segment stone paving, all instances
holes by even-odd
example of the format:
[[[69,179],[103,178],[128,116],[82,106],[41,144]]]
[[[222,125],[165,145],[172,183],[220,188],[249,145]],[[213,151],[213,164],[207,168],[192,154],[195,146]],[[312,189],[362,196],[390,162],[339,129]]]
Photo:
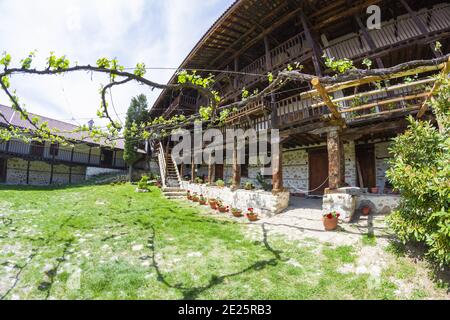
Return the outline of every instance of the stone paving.
[[[253,224],[259,227],[263,225],[269,233],[283,235],[291,240],[300,240],[310,238],[316,239],[323,243],[328,242],[340,245],[351,245],[360,242],[363,235],[371,234],[375,235],[379,244],[386,244],[389,237],[384,221],[384,215],[356,216],[351,223],[340,222],[337,231],[325,232],[322,221],[322,199],[292,197],[290,207],[282,213],[269,218],[264,218]]]

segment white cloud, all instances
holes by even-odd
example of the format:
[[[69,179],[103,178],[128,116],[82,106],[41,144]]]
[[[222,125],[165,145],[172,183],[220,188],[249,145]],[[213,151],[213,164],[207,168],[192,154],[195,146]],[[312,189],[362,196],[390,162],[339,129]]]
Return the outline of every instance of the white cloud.
[[[0,51],[10,52],[17,63],[33,49],[38,49],[37,65],[43,66],[49,52],[54,51],[58,54],[66,54],[72,62],[94,64],[98,57],[117,57],[122,64],[132,68],[137,62],[145,62],[148,67],[177,67],[204,33],[230,4],[233,0],[171,0],[163,1],[125,0],[84,0],[74,1],[42,0],[38,1],[17,0],[0,2]],[[84,73],[63,76],[43,77],[14,77],[11,82],[29,111],[58,119],[78,118],[80,122],[86,122],[88,118],[94,117],[100,103],[98,89],[101,83],[107,83],[105,78]],[[123,119],[131,97],[142,92],[148,96],[151,104],[160,92],[134,84],[113,90],[114,104],[119,114]],[[148,79],[165,83],[174,72],[169,70],[148,70]],[[0,104],[11,105],[4,94],[0,94]]]

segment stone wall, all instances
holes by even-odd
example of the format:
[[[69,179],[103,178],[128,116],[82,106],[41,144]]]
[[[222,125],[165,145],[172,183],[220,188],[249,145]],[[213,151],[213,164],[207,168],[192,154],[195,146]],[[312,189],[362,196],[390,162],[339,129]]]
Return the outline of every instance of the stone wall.
[[[294,150],[283,150],[283,179],[284,187],[288,189],[291,193],[307,193],[309,186],[309,172],[308,149],[298,149]],[[386,181],[385,173],[388,168],[387,161],[390,157],[388,152],[389,142],[380,142],[375,144],[375,154],[376,176],[377,186],[383,189]],[[347,184],[352,187],[357,186],[357,177],[356,160],[355,143],[352,141],[344,143],[345,169],[345,179]],[[248,169],[248,177],[241,177],[241,183],[252,182],[257,188],[261,188],[256,178],[260,168],[259,166],[252,166],[250,165]],[[224,181],[227,182],[232,178],[232,165],[224,165]],[[197,170],[197,176],[208,176],[208,166],[203,166]],[[271,185],[271,178],[268,177],[264,179]],[[326,147],[325,143],[313,147]]]
[[[27,173],[28,161],[20,158],[7,158],[7,169],[6,184],[27,184]],[[45,162],[39,161],[31,161],[29,170],[28,181],[28,185],[46,185],[50,184],[51,176],[51,165]],[[53,165],[53,173],[52,184],[69,184],[69,174],[70,170],[69,166],[58,164]],[[79,183],[85,180],[86,172],[86,168],[82,166],[76,166],[72,168],[71,184]]]
[[[240,189],[233,191],[227,187],[222,188],[190,183],[183,181],[180,186],[186,190],[200,194],[208,198],[213,198],[222,200],[225,205],[235,208],[241,209],[244,211],[251,207],[257,213],[263,216],[270,216],[279,213],[288,207],[289,203],[289,192],[285,192],[274,195],[270,192],[266,192],[261,190],[248,190]]]

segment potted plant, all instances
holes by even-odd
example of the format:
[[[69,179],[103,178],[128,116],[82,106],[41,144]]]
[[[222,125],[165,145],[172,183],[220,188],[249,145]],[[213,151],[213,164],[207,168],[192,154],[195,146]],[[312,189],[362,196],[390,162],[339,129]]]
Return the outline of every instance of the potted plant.
[[[200,205],[206,205],[207,201],[207,199],[202,195],[200,195],[199,200]]]
[[[199,202],[199,198],[197,193],[194,192],[193,196],[192,197],[192,201],[195,202]]]
[[[258,214],[254,212],[254,208],[248,208],[247,210],[246,217],[247,217],[249,221],[257,221],[258,219]]]
[[[217,180],[215,184],[219,187],[222,188],[225,186],[225,182],[223,180],[219,179],[220,180]]]
[[[242,210],[235,208],[231,208],[231,214],[232,212],[233,216],[238,217],[242,217]]]
[[[233,180],[231,177],[227,182],[228,186],[230,186],[230,188],[233,184]]]
[[[186,192],[186,196],[188,200],[192,200],[192,195],[190,191],[189,190]]]
[[[203,182],[203,181],[200,177],[196,177],[194,181],[196,184],[202,184]]]
[[[338,219],[340,215],[340,214],[335,211],[331,212],[330,212],[323,215],[323,221],[324,227],[326,231],[332,231],[336,229],[338,224]]]
[[[361,210],[362,214],[366,216],[370,214],[371,208],[368,206],[366,205],[362,207]]]
[[[255,188],[253,184],[254,183],[248,182],[247,181],[244,185],[244,189],[247,190],[253,190]]]
[[[211,209],[216,210],[218,209],[217,204],[217,200],[213,198],[210,198],[208,202],[211,208]]]
[[[219,212],[224,213],[228,212],[229,211],[229,207],[224,205],[221,201],[217,203],[217,205]]]

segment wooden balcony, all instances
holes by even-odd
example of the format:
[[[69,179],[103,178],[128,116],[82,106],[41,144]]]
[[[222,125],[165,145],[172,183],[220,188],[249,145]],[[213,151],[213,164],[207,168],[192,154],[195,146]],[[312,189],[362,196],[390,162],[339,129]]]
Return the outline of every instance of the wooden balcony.
[[[408,14],[400,16],[397,19],[384,22],[380,30],[370,30],[369,34],[373,41],[376,47],[373,49],[377,52],[395,46],[400,46],[405,43],[422,38],[433,36],[445,32],[450,32],[450,4],[440,4],[429,10],[423,9],[418,12],[418,17],[426,27],[428,33],[424,34],[419,30],[412,17]],[[329,57],[333,57],[337,59],[349,58],[350,59],[357,59],[372,54],[370,47],[360,32],[348,35],[342,38],[331,41],[329,45],[323,49],[325,54]]]
[[[31,160],[43,161],[52,163],[71,164],[98,167],[102,167],[120,169],[126,168],[126,164],[122,157],[118,157],[114,151],[109,151],[113,153],[110,161],[105,161],[105,157],[102,157],[101,153],[97,154],[84,152],[78,152],[61,148],[59,148],[55,151],[52,152],[50,146],[41,146],[31,145],[18,140],[11,140],[8,142],[0,142],[0,154],[4,154],[10,156],[15,156]]]
[[[326,56],[338,59],[346,58],[356,60],[382,51],[395,46],[399,47],[410,42],[427,38],[427,41],[431,41],[431,38],[436,37],[445,33],[450,33],[450,4],[441,4],[429,9],[423,9],[418,12],[419,19],[423,22],[427,29],[427,33],[423,34],[416,25],[412,17],[408,14],[400,16],[397,19],[384,22],[380,30],[370,30],[369,33],[376,47],[372,50],[364,38],[362,32],[353,33],[337,39],[330,40],[328,44],[321,48]],[[270,51],[271,63],[273,67],[272,73],[284,69],[288,63],[297,62],[301,63],[309,59],[312,54],[312,49],[308,46],[303,33],[300,33],[284,42]],[[249,87],[261,81],[266,79],[265,75],[268,71],[266,67],[266,58],[263,56],[238,71],[250,74],[239,78],[239,90],[231,90],[223,95],[225,100],[238,95],[243,87]],[[219,74],[218,78],[226,76],[224,74]]]
[[[180,96],[176,97],[170,105],[163,114],[164,117],[168,117],[177,109],[182,109],[186,110],[186,109],[194,111],[196,107],[196,103],[197,103],[196,99],[192,97],[183,95],[178,95]]]

